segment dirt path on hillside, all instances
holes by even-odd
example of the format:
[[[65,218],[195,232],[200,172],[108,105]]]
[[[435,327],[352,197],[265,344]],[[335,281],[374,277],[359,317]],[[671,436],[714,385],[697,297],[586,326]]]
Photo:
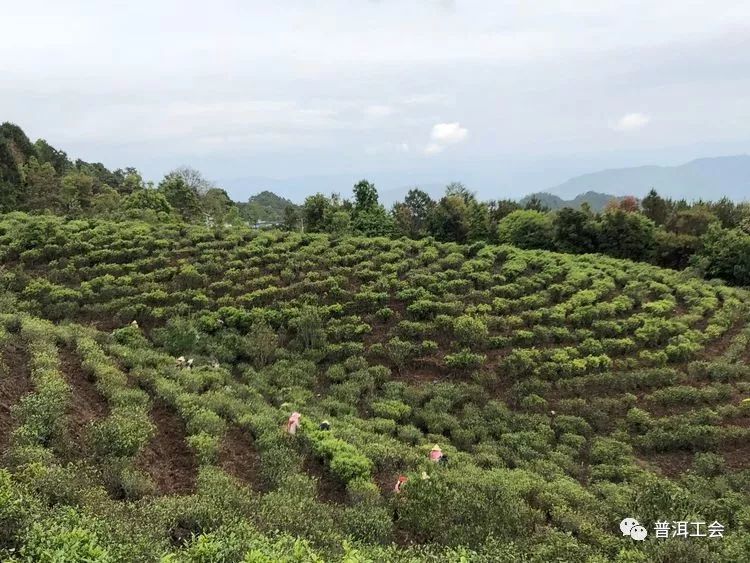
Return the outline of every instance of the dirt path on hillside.
[[[156,401],[149,415],[156,428],[154,437],[139,455],[136,461],[137,466],[148,474],[154,482],[159,493],[164,495],[175,494],[188,494],[194,491],[198,467],[196,460],[185,439],[185,426],[181,419],[164,404]]]
[[[70,405],[67,412],[68,429],[70,433],[70,440],[66,440],[66,444],[70,446],[72,451],[68,453],[80,457],[86,446],[86,436],[88,428],[91,424],[107,417],[110,411],[107,401],[99,392],[90,377],[83,369],[80,359],[75,351],[68,347],[60,347],[59,351],[60,371],[66,381],[70,385],[72,394]]]
[[[303,470],[310,476],[315,479],[317,486],[317,497],[320,502],[339,504],[348,504],[348,498],[345,485],[332,476],[321,461],[316,459],[311,454],[305,457],[303,464]]]
[[[229,474],[249,486],[254,490],[261,492],[267,490],[262,478],[260,456],[254,445],[253,437],[234,426],[230,426],[222,442],[222,446],[219,455],[220,466]]]
[[[0,456],[4,453],[10,442],[12,432],[16,425],[11,413],[11,409],[20,399],[24,395],[32,390],[28,360],[28,353],[25,347],[13,342],[9,342],[2,351],[0,367]]]

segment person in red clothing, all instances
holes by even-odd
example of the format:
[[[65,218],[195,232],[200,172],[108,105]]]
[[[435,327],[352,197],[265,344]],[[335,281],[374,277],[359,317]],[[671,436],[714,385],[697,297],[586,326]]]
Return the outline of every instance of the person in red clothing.
[[[408,481],[407,477],[403,475],[399,475],[399,476],[396,483],[394,487],[394,493],[399,494],[404,483]]]

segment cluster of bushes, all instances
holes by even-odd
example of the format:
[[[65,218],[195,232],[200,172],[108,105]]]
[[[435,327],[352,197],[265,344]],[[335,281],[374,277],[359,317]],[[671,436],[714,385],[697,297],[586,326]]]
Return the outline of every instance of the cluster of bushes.
[[[22,396],[20,400],[13,408],[13,416],[19,423],[13,433],[12,442],[17,449],[30,453],[37,448],[60,447],[65,436],[67,410],[71,397],[71,390],[59,370],[59,360],[56,342],[56,329],[50,322],[24,316],[19,319],[14,317],[9,320],[10,328],[20,328],[20,337],[28,352],[28,360],[33,392]]]

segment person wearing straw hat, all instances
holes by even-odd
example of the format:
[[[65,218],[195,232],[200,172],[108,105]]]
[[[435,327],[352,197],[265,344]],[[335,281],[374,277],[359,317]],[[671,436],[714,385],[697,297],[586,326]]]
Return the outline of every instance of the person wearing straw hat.
[[[430,461],[438,463],[443,456],[442,451],[439,445],[435,444],[432,448],[430,452]]]

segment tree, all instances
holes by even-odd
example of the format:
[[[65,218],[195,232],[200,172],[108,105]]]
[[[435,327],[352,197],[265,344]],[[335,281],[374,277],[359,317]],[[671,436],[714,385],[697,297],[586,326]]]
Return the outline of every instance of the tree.
[[[24,198],[23,182],[24,178],[24,167],[27,162],[18,148],[16,139],[24,133],[19,133],[12,124],[4,123],[0,128],[0,211],[10,211],[18,208],[22,205]]]
[[[301,222],[301,214],[296,206],[289,206],[284,209],[283,214],[283,227],[288,230],[293,231],[301,230],[302,225]]]
[[[723,228],[734,228],[738,227],[742,218],[742,206],[736,204],[727,197],[723,197],[717,202],[713,203],[708,206],[709,210],[718,218]]]
[[[304,224],[304,230],[307,232],[324,232],[327,226],[327,222],[330,217],[333,207],[331,201],[321,193],[306,197],[302,209],[302,216]]]
[[[463,199],[465,203],[467,203],[475,198],[474,193],[469,190],[466,186],[459,182],[451,182],[446,186],[445,191],[445,196],[457,196]]]
[[[604,213],[600,221],[599,234],[599,251],[620,258],[628,258],[634,260],[646,260],[651,256],[655,242],[655,223],[640,213],[631,213],[618,209]]]
[[[354,186],[353,190],[355,198],[355,208],[354,206],[355,215],[362,211],[368,210],[378,205],[378,194],[374,185],[368,181],[363,179]]]
[[[678,211],[671,216],[667,223],[667,229],[675,233],[696,236],[701,236],[705,234],[712,223],[718,222],[717,218],[706,206],[696,206],[690,209],[682,210]]]
[[[60,195],[61,187],[60,180],[52,164],[48,163],[41,163],[33,156],[23,168],[26,186],[23,198],[23,208],[35,211],[53,211],[59,209],[61,202]]]
[[[199,194],[196,189],[188,185],[180,174],[176,173],[169,173],[162,181],[157,188],[165,197],[173,209],[178,212],[183,219],[195,221],[202,218]]]
[[[38,139],[35,144],[35,147],[38,160],[42,163],[50,163],[58,174],[61,175],[65,174],[72,166],[72,164],[65,152],[54,148],[43,139]]]
[[[349,212],[342,209],[331,213],[330,221],[328,222],[327,231],[332,234],[338,236],[343,236],[350,232],[351,228],[351,217]],[[360,215],[360,219],[364,216]]]
[[[698,254],[698,262],[707,277],[719,277],[731,283],[742,285],[750,285],[750,236],[738,229],[723,229],[716,223],[711,225],[703,239],[703,247]]]
[[[124,198],[123,205],[124,208],[130,210],[150,210],[159,213],[172,213],[172,208],[164,193],[153,189],[145,189],[136,191]]]
[[[553,215],[554,238],[557,247],[561,252],[578,253],[586,253],[595,252],[597,248],[597,227],[593,216],[585,211],[568,208],[564,208]]]
[[[537,194],[532,194],[528,199],[524,207],[525,210],[530,210],[534,211],[545,212],[549,211],[549,207],[539,198]]]
[[[456,194],[444,196],[435,207],[430,219],[430,232],[439,240],[447,242],[457,242],[462,243],[467,241],[470,229],[470,223],[469,210],[465,200],[461,195]]]
[[[360,211],[355,214],[352,220],[352,226],[355,232],[362,235],[371,237],[384,236],[389,236],[393,231],[394,226],[392,216],[388,214],[382,205],[377,204],[374,206]],[[347,213],[344,211],[335,214]]]
[[[91,176],[85,173],[77,171],[71,171],[63,177],[60,195],[61,210],[65,213],[72,214],[89,211],[94,193],[94,185],[95,179]]]
[[[139,190],[146,189],[146,186],[139,172],[132,168],[128,168],[123,173],[123,178],[118,187],[118,192],[124,195],[129,195]]]
[[[239,219],[238,211],[235,204],[229,197],[225,190],[218,188],[211,188],[202,196],[202,203],[203,209],[209,220],[215,225],[221,226],[228,223],[231,224],[236,223]]]
[[[120,194],[114,189],[109,187],[105,187],[91,199],[91,214],[94,216],[109,216],[120,208],[122,200]]]
[[[524,249],[553,249],[553,225],[549,214],[531,210],[518,210],[511,213],[498,224],[498,237],[500,242],[514,245]]]
[[[640,211],[640,205],[638,199],[633,196],[625,196],[620,199],[613,199],[608,202],[606,206],[606,211],[611,211],[620,210],[629,213],[634,213]]]
[[[691,259],[701,247],[701,239],[695,236],[684,234],[678,234],[662,229],[657,229],[655,235],[655,246],[653,258],[654,263],[660,266],[676,269],[683,269],[689,266]]]
[[[397,231],[411,238],[420,238],[426,235],[428,230],[430,213],[432,213],[436,204],[427,193],[417,188],[414,188],[409,190],[403,203],[397,203],[392,211]]]
[[[473,197],[467,204],[468,208],[469,226],[468,241],[487,241],[494,238],[490,229],[492,224],[490,220],[489,209],[486,203],[477,201]]]
[[[215,187],[213,183],[205,178],[200,171],[188,166],[181,166],[171,171],[169,175],[181,178],[186,186],[200,195],[204,195],[211,189]]]
[[[666,200],[665,200],[652,188],[642,202],[643,213],[657,225],[664,225],[668,219],[669,211],[669,206]]]

